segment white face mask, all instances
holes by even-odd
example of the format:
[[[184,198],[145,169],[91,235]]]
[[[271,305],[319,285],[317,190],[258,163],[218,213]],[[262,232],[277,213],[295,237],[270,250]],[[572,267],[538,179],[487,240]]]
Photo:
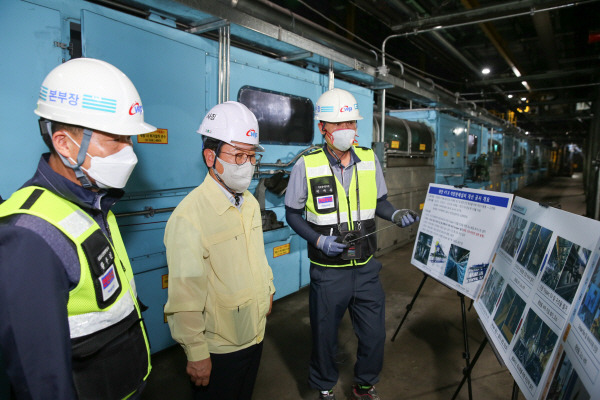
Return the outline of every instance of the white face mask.
[[[255,167],[248,161],[241,165],[234,164],[226,162],[217,157],[217,158],[223,167],[223,174],[219,173],[214,167],[215,172],[229,188],[237,193],[243,193],[249,186],[251,182]]]
[[[354,139],[356,135],[356,131],[352,129],[341,129],[337,130],[330,134],[330,137],[332,146],[341,151],[347,151],[351,147],[354,142]]]
[[[126,184],[134,168],[138,161],[137,157],[134,152],[132,146],[128,145],[116,153],[105,157],[91,156],[87,151],[85,155],[89,156],[91,161],[89,170],[81,167],[88,175],[96,181],[96,185],[100,188],[106,189],[111,188],[123,188]],[[67,134],[68,137],[80,148],[79,144]],[[76,163],[73,159],[69,157],[72,162]]]

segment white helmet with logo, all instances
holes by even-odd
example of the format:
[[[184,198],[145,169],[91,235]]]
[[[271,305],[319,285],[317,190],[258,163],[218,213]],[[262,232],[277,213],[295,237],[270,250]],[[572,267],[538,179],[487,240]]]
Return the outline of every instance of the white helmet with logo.
[[[144,122],[142,103],[136,88],[125,74],[111,64],[100,60],[89,58],[77,58],[68,61],[54,68],[46,77],[42,84],[35,114],[48,120],[74,125],[118,135],[137,135],[156,131],[155,127]]]
[[[227,101],[213,107],[205,116],[197,132],[205,136],[220,140],[231,145],[235,145],[235,142],[249,144],[255,146],[256,151],[264,151],[259,144],[259,131],[258,122],[255,116],[244,104],[233,101]]]
[[[358,105],[354,96],[349,92],[342,89],[334,88],[322,94],[317,102],[315,112],[315,120],[329,122],[333,123],[360,120],[364,118],[359,115]]]

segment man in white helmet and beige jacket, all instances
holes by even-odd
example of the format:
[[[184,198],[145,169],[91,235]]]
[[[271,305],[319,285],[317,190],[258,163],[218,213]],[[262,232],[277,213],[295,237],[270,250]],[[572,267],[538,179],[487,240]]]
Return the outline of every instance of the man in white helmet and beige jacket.
[[[188,359],[186,371],[193,382],[193,399],[228,400],[250,400],[261,356],[267,316],[271,310],[274,291],[273,276],[265,255],[260,207],[256,199],[247,191],[253,175],[257,158],[256,151],[263,151],[259,144],[258,123],[253,113],[241,103],[229,101],[212,108],[204,118],[197,132],[203,135],[203,159],[209,170],[202,184],[185,197],[173,212],[167,224],[164,241],[166,247],[169,272],[168,301],[164,308],[173,338],[182,345]]]
[[[292,170],[285,197],[286,219],[292,229],[307,240],[311,279],[309,305],[313,347],[309,371],[309,385],[319,391],[319,399],[335,400],[334,388],[339,376],[336,359],[338,326],[347,308],[358,340],[357,358],[354,370],[355,383],[351,390],[352,399],[379,400],[374,384],[378,382],[382,366],[385,335],[385,297],[379,278],[381,263],[373,257],[376,249],[375,226],[375,216],[391,221],[404,228],[420,219],[415,212],[406,209],[398,210],[387,200],[387,190],[379,161],[371,149],[354,146],[357,129],[357,120],[361,120],[356,99],[347,91],[335,88],[322,94],[316,105],[315,119],[326,143],[322,148],[300,158]]]
[[[102,399],[111,400],[139,398],[150,370],[150,352],[131,267],[115,217],[110,209],[123,194],[122,190],[137,162],[130,136],[156,131],[155,127],[144,122],[142,104],[134,85],[120,70],[101,60],[77,58],[60,65],[49,73],[42,84],[35,112],[39,117],[42,136],[51,152],[42,155],[34,176],[0,206],[0,344],[16,399]]]

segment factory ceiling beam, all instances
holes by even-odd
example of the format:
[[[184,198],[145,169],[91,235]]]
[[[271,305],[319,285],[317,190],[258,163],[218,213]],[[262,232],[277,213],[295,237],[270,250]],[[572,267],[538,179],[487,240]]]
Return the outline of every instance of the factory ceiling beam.
[[[487,22],[500,19],[516,17],[516,16],[532,14],[539,12],[576,5],[577,3],[572,0],[551,0],[547,1],[531,0],[525,0],[484,7],[475,8],[463,12],[455,13],[432,17],[419,18],[419,19],[392,26],[392,30],[397,32],[416,33],[429,30],[450,28]],[[580,4],[596,1],[598,0],[585,0],[578,3]]]
[[[481,29],[511,69],[516,77],[520,77],[521,73],[505,41],[497,31],[494,25],[488,22],[483,23],[483,21],[479,25]],[[477,6],[479,5],[477,0],[461,0],[461,3],[470,10],[466,12],[474,12],[482,9]],[[510,3],[503,6],[507,6],[515,3]],[[520,4],[523,2],[517,2]]]
[[[589,77],[600,72],[600,68],[596,67],[595,68],[575,69],[568,71],[563,71],[559,70],[555,71],[551,71],[541,74],[535,74],[518,77],[511,77],[490,79],[486,79],[468,84],[471,86],[484,86],[511,83],[519,83],[523,81],[531,82],[529,81],[549,80],[547,81],[558,79],[568,78],[578,76],[584,76]]]
[[[537,13],[532,16],[534,26],[537,33],[540,44],[546,59],[547,66],[547,70],[558,70],[559,68],[558,59],[555,42],[555,37],[549,12],[540,12],[542,13]]]

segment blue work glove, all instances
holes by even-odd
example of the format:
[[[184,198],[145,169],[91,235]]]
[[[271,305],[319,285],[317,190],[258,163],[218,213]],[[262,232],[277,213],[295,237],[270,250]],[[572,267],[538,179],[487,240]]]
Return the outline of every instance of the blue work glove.
[[[392,222],[401,227],[406,227],[414,223],[419,221],[419,217],[417,213],[411,210],[407,209],[403,209],[399,210],[396,210],[392,216]]]
[[[319,249],[328,256],[333,257],[341,254],[346,247],[346,244],[336,242],[337,236],[327,236],[321,235],[317,242],[317,248]]]

